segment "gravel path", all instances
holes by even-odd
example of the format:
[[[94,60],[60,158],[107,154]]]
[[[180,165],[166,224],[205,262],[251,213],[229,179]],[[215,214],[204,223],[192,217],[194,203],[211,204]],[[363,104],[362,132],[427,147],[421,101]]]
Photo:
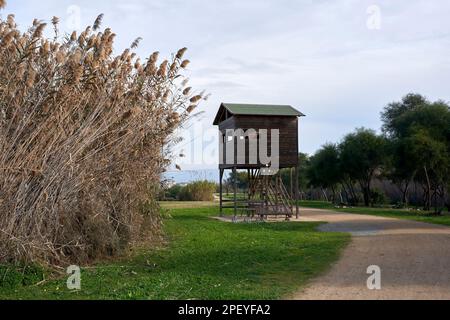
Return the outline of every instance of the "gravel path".
[[[316,300],[330,299],[334,300],[415,299],[450,299],[450,228],[444,226],[434,225],[418,222],[365,215],[348,214],[316,209],[303,209],[301,221],[324,221],[329,222],[319,228],[323,231],[336,231],[349,232],[353,235],[351,243],[343,252],[339,261],[333,265],[329,272],[312,281],[309,286],[294,295],[292,299],[305,300]],[[368,280],[367,268],[372,265],[378,265],[381,269],[381,290],[369,290],[366,285]]]

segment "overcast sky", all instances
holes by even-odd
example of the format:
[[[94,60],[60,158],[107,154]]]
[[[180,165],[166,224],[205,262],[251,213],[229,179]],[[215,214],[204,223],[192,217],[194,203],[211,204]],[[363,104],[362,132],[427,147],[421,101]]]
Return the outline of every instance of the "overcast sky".
[[[450,101],[450,1],[410,0],[370,1],[344,0],[338,1],[314,0],[148,0],[129,0],[125,1],[105,0],[38,0],[9,0],[4,14],[13,12],[22,29],[31,24],[33,17],[48,21],[54,15],[59,16],[66,31],[77,26],[79,19],[83,27],[92,23],[99,13],[105,13],[104,27],[111,27],[117,35],[116,47],[119,52],[140,35],[143,39],[137,53],[145,57],[155,50],[168,57],[184,45],[189,48],[187,56],[192,62],[187,72],[195,88],[209,92],[213,96],[201,106],[206,112],[202,120],[205,128],[209,128],[220,102],[290,104],[308,116],[300,121],[301,152],[312,153],[326,142],[336,142],[345,134],[360,126],[380,129],[379,113],[388,102],[399,99],[408,92],[419,92],[434,100],[438,98]]]

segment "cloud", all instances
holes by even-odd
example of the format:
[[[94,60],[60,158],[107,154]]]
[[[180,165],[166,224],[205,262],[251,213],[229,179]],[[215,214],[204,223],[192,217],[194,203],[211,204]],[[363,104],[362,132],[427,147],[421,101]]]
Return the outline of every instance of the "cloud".
[[[208,83],[208,87],[213,88],[245,88],[245,85],[243,85],[237,82],[229,81],[214,81]]]
[[[446,1],[406,0],[391,1],[387,0],[318,0],[233,0],[229,1],[209,0],[155,0],[147,1],[137,0],[119,1],[115,0],[83,1],[22,0],[18,2],[11,1],[6,11],[14,11],[21,26],[30,25],[32,18],[49,19],[55,14],[67,20],[67,6],[74,4],[82,9],[82,24],[91,24],[98,13],[105,13],[105,26],[110,26],[117,34],[117,51],[124,50],[138,35],[144,38],[137,53],[145,57],[155,50],[167,56],[184,46],[189,48],[188,55],[192,63],[188,72],[193,85],[200,90],[204,89],[212,94],[211,99],[202,105],[206,111],[203,120],[205,127],[210,127],[220,102],[278,103],[295,105],[308,116],[301,121],[301,151],[312,153],[326,141],[335,141],[354,128],[364,125],[376,129],[380,126],[379,114],[384,105],[411,91],[423,93],[431,99],[450,100],[448,85],[450,81],[450,3]],[[380,10],[380,30],[367,29],[367,7],[376,4]]]

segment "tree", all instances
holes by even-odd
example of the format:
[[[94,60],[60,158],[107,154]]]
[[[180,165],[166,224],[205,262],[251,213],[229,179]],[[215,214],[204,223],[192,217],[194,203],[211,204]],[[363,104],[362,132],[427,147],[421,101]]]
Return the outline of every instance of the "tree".
[[[335,144],[325,144],[310,160],[310,165],[307,171],[307,175],[310,185],[316,187],[320,187],[322,190],[329,188],[332,188],[333,197],[332,201],[335,201],[336,195],[336,188],[342,179],[342,174],[340,168],[339,150]],[[323,191],[326,198],[327,197],[324,191]]]
[[[387,141],[387,157],[384,175],[391,181],[398,186],[402,194],[402,198],[401,202],[405,207],[408,206],[409,190],[412,182],[417,172],[417,165],[411,160],[414,155],[412,141],[403,139],[391,139]]]
[[[300,153],[299,156],[299,175],[298,182],[300,191],[301,190],[305,190],[309,185],[309,178],[307,174],[310,164],[310,159],[307,153]],[[293,181],[294,177],[294,175],[291,176],[291,169],[282,169],[280,175],[281,173],[282,180],[286,187],[287,186],[289,191],[291,188],[291,180],[292,182],[292,189],[294,189]]]
[[[409,183],[413,178],[423,186],[424,194],[424,208],[429,211],[433,197],[435,205],[435,210],[438,211],[438,197],[444,200],[448,191],[449,162],[448,157],[450,153],[450,109],[448,104],[442,101],[431,103],[423,96],[416,94],[409,94],[403,98],[401,102],[395,102],[388,105],[382,114],[384,134],[389,138],[391,143],[389,171],[388,175],[392,181],[403,186],[403,204],[407,203],[407,192]]]
[[[449,154],[445,142],[433,139],[426,130],[419,130],[407,140],[411,140],[412,152],[413,156],[409,159],[421,170],[418,171],[417,180],[421,182],[424,187],[424,209],[428,211],[431,207],[433,198],[434,198],[434,203],[435,211],[438,212],[438,204],[437,202],[438,194],[442,199],[443,195],[440,189],[444,187],[446,178],[448,177],[448,160]]]
[[[349,134],[345,137],[339,146],[343,173],[347,174],[349,178],[358,182],[363,193],[364,203],[368,207],[371,203],[371,184],[374,177],[385,161],[386,142],[384,138],[376,134],[373,130],[362,128],[356,130],[356,132]]]
[[[236,171],[237,182],[237,186],[239,190],[244,190],[248,189],[249,183],[248,177],[248,173],[243,171]],[[232,171],[225,182],[225,184],[229,186],[230,186],[232,190],[234,187],[234,179],[235,175]]]
[[[416,164],[411,161],[412,153],[412,140],[404,140],[407,135],[407,126],[403,118],[405,114],[414,110],[421,106],[429,103],[425,97],[419,94],[411,93],[403,97],[400,102],[393,102],[387,105],[381,115],[381,120],[384,122],[382,128],[383,132],[389,140],[388,147],[388,159],[385,174],[392,182],[398,186],[402,194],[402,204],[407,207],[408,201],[408,195],[409,187],[416,174],[418,169]]]
[[[414,110],[419,106],[429,104],[428,100],[423,96],[419,94],[414,93],[410,93],[403,97],[401,102],[393,102],[387,105],[384,110],[381,114],[381,119],[383,123],[382,129],[384,133],[388,136],[392,137],[396,137],[400,135],[402,131],[401,128],[402,126],[398,123],[400,118],[408,111]]]

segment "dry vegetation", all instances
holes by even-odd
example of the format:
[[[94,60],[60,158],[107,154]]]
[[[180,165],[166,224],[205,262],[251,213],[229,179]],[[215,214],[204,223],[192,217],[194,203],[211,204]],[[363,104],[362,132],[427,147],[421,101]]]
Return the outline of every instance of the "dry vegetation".
[[[157,235],[160,223],[158,206],[153,202],[153,188],[159,183],[160,175],[168,163],[166,147],[174,142],[174,130],[186,120],[202,99],[202,95],[193,95],[180,71],[190,62],[182,59],[186,49],[182,49],[169,61],[158,63],[158,53],[154,53],[142,63],[132,51],[138,44],[139,38],[119,56],[113,56],[113,42],[115,35],[109,28],[100,33],[101,16],[81,34],[74,32],[62,39],[58,35],[58,18],[53,18],[50,27],[55,29],[55,37],[49,40],[42,35],[46,24],[36,20],[25,34],[18,30],[12,14],[4,19],[0,18],[0,263],[34,262],[58,266],[66,263],[81,262],[118,254],[133,242]],[[0,9],[6,3],[0,0]]]
[[[199,181],[193,182],[182,188],[181,189],[178,196],[179,200],[184,201],[214,201],[214,194],[216,190],[216,184],[205,180],[206,181]]]

